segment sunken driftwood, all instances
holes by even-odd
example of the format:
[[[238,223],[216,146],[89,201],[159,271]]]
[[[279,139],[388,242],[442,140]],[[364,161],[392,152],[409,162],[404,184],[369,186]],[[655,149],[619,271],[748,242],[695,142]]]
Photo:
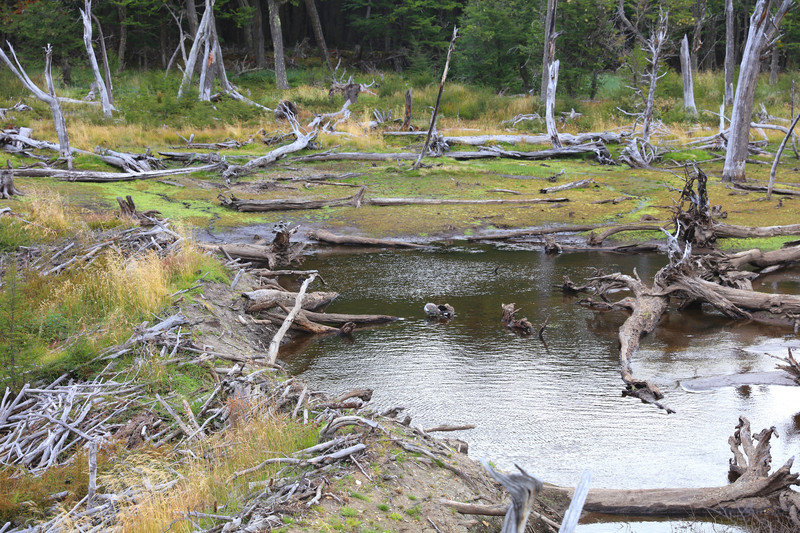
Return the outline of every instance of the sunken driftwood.
[[[776,364],[776,368],[784,371],[789,374],[794,381],[800,386],[800,363],[794,357],[791,348],[787,348],[788,352],[787,357],[778,359],[784,364]]]
[[[510,329],[522,332],[528,334],[533,334],[535,329],[532,323],[526,318],[518,318],[514,316],[521,309],[516,309],[514,303],[508,304],[501,304],[502,310],[502,316],[501,321]]]
[[[224,206],[233,208],[241,212],[257,212],[312,209],[319,209],[327,207],[339,207],[344,206],[359,207],[363,200],[364,195],[366,191],[366,187],[362,186],[358,193],[352,196],[328,200],[304,200],[286,199],[264,200],[243,200],[232,196],[229,198],[221,194],[219,198]]]
[[[335,234],[322,229],[307,231],[307,236],[312,239],[322,242],[345,245],[374,246],[409,248],[423,248],[424,245],[403,241],[395,240],[370,238],[358,236],[344,235]]]

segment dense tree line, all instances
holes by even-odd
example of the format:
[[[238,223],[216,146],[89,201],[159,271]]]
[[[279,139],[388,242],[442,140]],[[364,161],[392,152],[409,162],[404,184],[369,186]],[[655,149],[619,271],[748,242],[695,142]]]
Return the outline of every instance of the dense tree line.
[[[541,71],[546,0],[315,0],[217,0],[215,7],[217,30],[228,61],[236,61],[240,68],[272,68],[271,8],[280,20],[280,41],[286,46],[289,69],[310,55],[323,57],[317,49],[318,35],[314,30],[313,11],[317,11],[326,48],[333,56],[344,56],[347,63],[365,69],[391,69],[431,74],[441,66],[454,23],[462,29],[454,63],[454,77],[514,92],[538,88]],[[601,73],[623,69],[637,79],[645,60],[633,33],[648,34],[657,17],[659,8],[669,11],[670,64],[677,68],[677,52],[682,35],[687,34],[695,68],[721,70],[725,55],[725,0],[560,0],[555,11],[556,57],[561,61],[561,86],[573,94],[593,96]],[[179,43],[179,29],[193,36],[204,5],[194,0],[104,0],[93,7],[116,68],[166,68]],[[65,82],[70,83],[70,65],[84,64],[79,8],[83,3],[75,0],[4,0],[0,11],[0,32],[29,60],[41,59],[42,46],[53,43],[55,63],[63,68]],[[782,24],[783,35],[764,64],[772,69],[797,68],[800,49],[800,16],[795,9]],[[741,52],[754,0],[734,0],[734,30],[737,56]],[[621,23],[622,13],[631,26]]]

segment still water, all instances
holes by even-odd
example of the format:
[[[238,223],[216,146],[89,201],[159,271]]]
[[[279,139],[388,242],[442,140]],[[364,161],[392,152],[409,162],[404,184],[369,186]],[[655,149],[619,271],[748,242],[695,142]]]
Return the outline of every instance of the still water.
[[[468,441],[472,458],[486,458],[507,469],[516,463],[552,483],[574,486],[583,470],[591,470],[594,487],[617,488],[698,487],[726,484],[729,453],[728,441],[740,414],[750,418],[754,431],[774,425],[780,436],[772,445],[773,464],[780,465],[800,451],[800,387],[757,385],[714,387],[700,392],[685,384],[694,378],[774,370],[775,362],[765,351],[786,355],[781,345],[795,338],[790,329],[729,320],[710,311],[670,312],[644,341],[633,363],[634,375],[654,380],[666,395],[665,403],[677,412],[673,415],[620,395],[622,385],[618,371],[617,332],[627,315],[620,312],[599,313],[583,309],[558,289],[566,274],[577,283],[597,269],[630,273],[635,269],[647,281],[665,261],[661,256],[578,253],[550,256],[524,246],[470,246],[437,251],[398,251],[361,254],[328,253],[308,259],[303,268],[319,268],[329,287],[342,295],[327,309],[331,312],[392,314],[406,319],[392,325],[357,331],[352,340],[334,337],[303,341],[281,350],[290,370],[317,388],[335,393],[358,386],[375,389],[371,405],[375,410],[402,405],[415,424],[427,427],[443,423],[471,423],[478,428],[453,435]],[[549,317],[544,344],[535,336],[522,338],[500,324],[500,305],[514,301],[535,326]],[[756,290],[800,292],[800,271],[774,275],[757,284]],[[453,304],[457,317],[444,324],[425,320],[422,306],[428,302]],[[635,526],[632,531],[679,531],[675,522]],[[625,530],[618,524],[584,525],[579,531],[596,533]]]

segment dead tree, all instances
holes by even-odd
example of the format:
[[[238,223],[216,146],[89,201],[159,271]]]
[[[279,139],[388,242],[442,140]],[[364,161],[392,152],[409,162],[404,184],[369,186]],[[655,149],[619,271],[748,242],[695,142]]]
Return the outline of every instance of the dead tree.
[[[24,195],[15,187],[12,173],[4,170],[0,170],[0,199],[9,199],[15,195]]]
[[[681,50],[680,54],[682,74],[684,98],[684,109],[691,114],[697,113],[694,97],[692,63],[689,48],[688,38],[685,34],[681,42]]]
[[[519,472],[509,475],[498,472],[491,467],[487,461],[481,461],[484,467],[494,479],[504,487],[511,494],[512,503],[506,513],[501,533],[524,533],[532,506],[537,495],[543,489],[543,482],[536,477],[531,475],[519,466],[515,465]]]
[[[453,32],[448,50],[445,64],[439,89],[435,106],[431,118],[429,129],[421,151],[412,169],[417,170],[426,154],[430,145],[431,137],[436,127],[436,122],[444,86],[447,76],[449,68],[451,56],[455,46],[455,41],[457,37],[457,27],[454,26]]]
[[[550,68],[555,58],[555,42],[560,33],[555,32],[555,25],[557,6],[558,0],[547,0],[547,7],[544,31],[544,43],[542,73],[540,97],[544,101],[548,94],[548,86],[550,82]]]
[[[69,140],[66,125],[54,87],[51,70],[52,58],[52,46],[48,44],[45,50],[45,69],[44,73],[48,89],[48,93],[41,90],[29,77],[21,65],[10,43],[7,43],[13,62],[9,58],[0,47],[0,58],[12,72],[35,97],[44,102],[50,107],[54,122],[54,126],[58,137],[60,158],[66,161],[68,168],[72,170],[72,156],[69,145]]]
[[[779,147],[772,165],[770,173],[770,177],[767,190],[767,200],[771,200],[777,167],[788,140],[793,136],[793,131],[800,119],[800,113],[798,116],[793,118],[793,120],[786,134]]]
[[[760,69],[762,53],[772,45],[782,19],[793,4],[793,0],[783,0],[773,16],[770,11],[771,0],[758,0],[751,17],[747,40],[745,45],[735,94],[728,138],[728,144],[722,176],[722,182],[745,181],[745,163],[749,155],[748,148],[750,126],[757,79]]]
[[[279,0],[267,0],[268,5],[270,30],[273,46],[275,67],[276,85],[279,90],[286,90],[290,88],[286,72],[285,59],[282,30],[279,12],[279,7],[282,2]]]
[[[311,21],[316,41],[321,53],[322,58],[330,71],[333,71],[327,46],[324,36],[320,19],[316,5],[315,0],[305,0],[305,4],[308,15]]]
[[[111,98],[108,87],[101,74],[92,44],[92,39],[91,0],[85,0],[84,9],[80,9],[84,30],[83,37],[84,43],[100,96],[103,115],[107,118],[111,118],[114,109],[111,103]]]
[[[549,67],[546,101],[546,124],[548,135],[550,138],[553,148],[560,149],[563,147],[558,135],[554,115],[556,91],[558,80],[558,74],[560,62],[556,59]]]
[[[734,15],[733,0],[725,0],[725,11],[726,31],[724,73],[724,105],[732,105],[734,100],[734,92],[733,81],[735,66],[735,50]]]
[[[235,86],[228,81],[221,49],[218,38],[214,13],[214,6],[215,0],[205,0],[205,11],[202,18],[185,66],[183,78],[178,91],[178,99],[182,96],[191,82],[192,76],[202,48],[203,52],[200,68],[199,91],[199,101],[211,101],[214,77],[217,78],[223,91],[232,98],[271,112],[271,109],[252,101],[240,94]]]

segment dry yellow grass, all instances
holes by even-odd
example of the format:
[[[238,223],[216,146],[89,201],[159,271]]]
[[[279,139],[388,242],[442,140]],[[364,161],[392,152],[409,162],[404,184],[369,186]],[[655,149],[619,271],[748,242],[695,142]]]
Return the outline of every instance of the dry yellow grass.
[[[117,530],[133,533],[160,533],[174,521],[171,531],[192,531],[191,523],[179,521],[188,511],[213,512],[224,509],[226,515],[241,507],[243,496],[250,492],[247,482],[269,479],[281,467],[271,465],[249,476],[244,476],[232,482],[227,482],[235,472],[257,465],[267,458],[288,455],[297,450],[312,445],[316,439],[318,429],[295,421],[264,406],[238,405],[233,400],[229,406],[232,416],[231,428],[209,438],[200,445],[195,443],[191,458],[183,462],[151,450],[134,452],[121,460],[108,472],[99,477],[100,483],[116,493],[131,488],[141,489],[171,482],[175,484],[167,490],[146,490],[136,503],[123,507],[119,513]]]

